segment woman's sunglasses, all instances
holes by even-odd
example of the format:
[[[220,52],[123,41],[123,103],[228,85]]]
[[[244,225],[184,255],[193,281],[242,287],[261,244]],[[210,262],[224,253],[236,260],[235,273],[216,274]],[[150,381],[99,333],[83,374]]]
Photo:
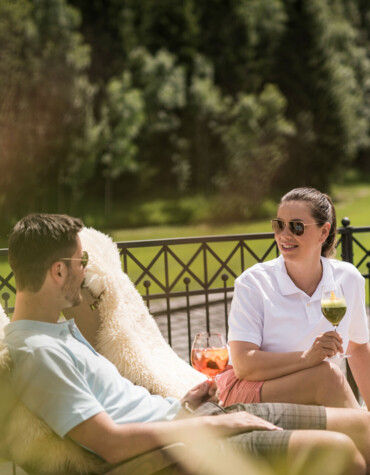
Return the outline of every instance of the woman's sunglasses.
[[[77,258],[62,258],[58,260],[60,260],[79,260],[80,261],[83,268],[87,268],[86,267],[88,263],[89,258],[88,253],[87,251],[83,251],[82,257],[81,259]]]
[[[293,234],[297,236],[302,236],[304,233],[306,225],[307,226],[313,225],[324,224],[317,222],[313,223],[305,224],[301,221],[297,220],[285,221],[281,219],[273,219],[271,222],[274,233],[278,234],[282,232],[285,228],[287,224],[289,225],[289,229],[292,233]]]

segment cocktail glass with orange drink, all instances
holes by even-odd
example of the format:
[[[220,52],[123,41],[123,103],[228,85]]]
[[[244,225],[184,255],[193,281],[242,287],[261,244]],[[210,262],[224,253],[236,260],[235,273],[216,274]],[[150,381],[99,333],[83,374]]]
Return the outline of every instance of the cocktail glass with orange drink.
[[[201,332],[196,335],[193,342],[191,354],[191,363],[194,368],[207,376],[209,380],[213,380],[217,374],[225,370],[229,357],[226,341],[222,333],[212,332]]]

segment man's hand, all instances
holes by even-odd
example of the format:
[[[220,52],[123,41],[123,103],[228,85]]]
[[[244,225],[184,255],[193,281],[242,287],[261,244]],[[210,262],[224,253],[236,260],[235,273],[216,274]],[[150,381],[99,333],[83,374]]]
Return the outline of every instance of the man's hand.
[[[338,332],[330,331],[319,335],[315,340],[313,344],[310,349],[306,350],[303,354],[303,358],[308,362],[309,367],[315,366],[319,364],[327,357],[334,356],[337,352],[341,353],[343,352],[342,341],[342,337]]]
[[[218,402],[217,387],[215,381],[206,380],[196,386],[186,393],[184,397],[180,400],[182,405],[186,402],[190,405],[191,409],[195,409],[205,402],[209,401]]]
[[[283,429],[257,416],[250,414],[244,411],[230,413],[217,415],[218,416],[205,416],[198,418],[205,426],[211,428],[213,434],[217,437],[227,437],[254,430],[269,430],[273,431],[278,430],[283,430]]]

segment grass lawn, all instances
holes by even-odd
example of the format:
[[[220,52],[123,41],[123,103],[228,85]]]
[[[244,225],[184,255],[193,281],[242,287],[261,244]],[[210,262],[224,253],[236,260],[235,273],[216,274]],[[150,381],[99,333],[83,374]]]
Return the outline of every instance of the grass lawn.
[[[208,225],[204,224],[180,226],[165,226],[128,229],[117,229],[106,231],[115,241],[128,241],[162,239],[176,237],[182,237],[252,233],[271,232],[270,219],[223,225]],[[336,205],[338,226],[341,226],[341,219],[349,216],[352,226],[370,226],[370,185],[364,184],[355,184],[353,185],[343,185],[335,187],[332,194]],[[157,248],[141,248],[134,252],[144,263],[148,264],[157,252]],[[179,246],[175,250],[186,263],[195,251],[198,245]],[[262,256],[268,244],[266,241],[256,241],[251,243],[251,247],[258,256]],[[223,244],[212,244],[212,248],[222,256],[227,256],[233,244]],[[370,249],[370,233],[356,235],[357,238],[366,249]],[[8,275],[9,269],[6,259],[0,259],[0,276]],[[357,244],[354,249],[356,265],[365,253]],[[133,265],[128,270],[131,278],[135,281],[141,270]],[[193,263],[192,270],[198,275],[202,267],[201,256]],[[175,275],[179,267],[174,260],[171,264],[171,273]],[[217,270],[218,262],[211,262],[210,275],[213,268]],[[368,272],[365,263],[360,268],[362,273]],[[256,262],[251,259],[246,265],[250,266]],[[157,264],[158,270],[154,267],[154,271],[162,273]],[[179,282],[178,291],[184,285]],[[143,287],[139,285],[139,291],[143,293]],[[151,292],[159,289],[152,287]],[[275,254],[271,253],[269,257],[273,258]],[[240,270],[235,267],[237,274]],[[221,284],[220,280],[216,285]]]
[[[241,223],[237,223],[221,225],[201,224],[195,225],[173,226],[157,226],[141,228],[123,229],[116,229],[107,231],[115,241],[124,241],[154,239],[160,239],[176,237],[201,236],[231,234],[271,232],[270,219],[257,221],[248,221]],[[343,185],[334,187],[333,197],[337,213],[338,226],[341,226],[341,219],[349,216],[352,226],[370,226],[370,184],[356,184],[354,185]]]
[[[338,225],[341,225],[341,219],[344,217],[349,217],[352,226],[370,226],[370,184],[355,184],[357,185],[338,186],[334,187],[333,198],[337,213]]]
[[[114,241],[130,241],[152,239],[161,239],[175,237],[180,237],[236,234],[270,232],[271,228],[269,219],[261,221],[257,221],[224,225],[208,225],[204,224],[198,225],[150,227],[134,229],[111,230],[107,232],[112,236]],[[335,186],[332,194],[337,213],[337,219],[338,227],[342,226],[341,221],[344,217],[349,217],[351,222],[351,226],[370,226],[370,185],[366,184],[354,184],[350,185]],[[357,238],[366,249],[370,249],[370,233],[356,235]],[[262,255],[266,246],[266,242],[258,241],[253,244],[253,248],[257,255]],[[141,249],[139,256],[145,262],[149,262],[153,252],[148,249]],[[362,258],[364,253],[359,246],[354,245],[354,257],[356,265]],[[367,273],[366,261],[360,268],[361,272]]]

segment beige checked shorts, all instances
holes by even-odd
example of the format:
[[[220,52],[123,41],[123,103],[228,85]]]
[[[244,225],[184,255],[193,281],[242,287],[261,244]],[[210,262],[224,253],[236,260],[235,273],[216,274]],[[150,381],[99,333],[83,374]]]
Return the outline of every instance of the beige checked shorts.
[[[266,431],[256,430],[243,433],[229,438],[222,443],[239,450],[256,455],[262,455],[266,457],[278,455],[286,456],[290,436],[293,430],[311,429],[322,430],[326,429],[326,412],[324,407],[293,404],[275,403],[265,403],[235,404],[224,408],[214,403],[207,402],[194,411],[193,416],[210,415],[215,415],[225,413],[245,411],[249,413],[262,418],[284,429],[283,431]]]

